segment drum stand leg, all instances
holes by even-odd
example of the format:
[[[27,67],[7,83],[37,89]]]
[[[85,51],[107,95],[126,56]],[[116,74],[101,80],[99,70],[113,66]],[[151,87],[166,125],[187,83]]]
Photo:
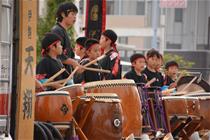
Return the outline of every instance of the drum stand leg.
[[[78,97],[76,97],[76,98],[72,103],[73,115],[75,113],[77,108],[81,101],[82,100]]]
[[[155,113],[156,119],[158,121],[157,125],[158,123],[158,128],[164,129],[164,132],[168,133],[169,131],[169,130],[166,124],[167,119],[166,118],[165,114],[162,100],[162,96],[160,92],[155,92],[154,96],[155,98],[155,102],[154,106],[155,104],[154,108],[155,112],[159,112],[157,113]]]
[[[184,129],[185,126],[189,124],[192,120],[192,118],[190,117],[188,117],[185,122],[181,123],[172,133],[173,137],[176,137],[179,133],[180,132]]]
[[[95,101],[95,98],[91,97],[90,101],[87,106],[87,107],[84,112],[85,116],[83,118],[79,123],[79,124],[77,123],[74,117],[73,118],[73,123],[75,126],[76,131],[79,136],[81,140],[88,140],[84,133],[83,133],[82,129],[86,121],[90,111],[91,111],[91,107]],[[81,102],[82,100],[81,98],[77,97],[73,104],[73,109],[74,113],[75,113],[78,106]]]
[[[143,124],[146,129],[147,132],[149,130],[147,130],[149,127],[150,131],[152,130],[155,130],[155,127],[152,120],[152,117],[151,117],[149,109],[150,109],[148,101],[149,97],[148,99],[147,91],[143,90],[142,87],[138,87],[138,90],[141,102],[142,102],[142,112],[141,112],[143,116]]]
[[[148,101],[150,106],[150,111],[153,123],[155,130],[156,132],[157,128],[157,124],[156,120],[155,115],[154,105],[152,100],[151,97]]]
[[[87,107],[84,112],[84,116],[85,115],[81,121],[79,123],[79,127],[82,129],[84,125],[91,110],[91,108],[94,102],[95,102],[95,98],[91,97],[91,99],[87,106]]]
[[[77,123],[74,117],[73,117],[72,121],[73,119],[73,123],[75,126],[76,131],[79,136],[80,140],[89,140],[87,138]]]

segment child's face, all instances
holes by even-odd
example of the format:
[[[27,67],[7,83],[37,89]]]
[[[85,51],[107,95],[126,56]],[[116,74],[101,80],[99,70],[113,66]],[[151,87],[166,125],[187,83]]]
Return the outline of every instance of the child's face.
[[[158,57],[156,56],[151,57],[147,58],[147,64],[150,68],[155,69],[156,69],[158,62]]]
[[[163,61],[162,58],[158,58],[157,62],[156,63],[156,70],[158,70],[158,72],[163,65]]]
[[[94,44],[87,52],[87,54],[89,58],[89,59],[93,60],[100,56],[99,44]]]
[[[75,48],[74,51],[75,49],[75,54],[78,56],[80,56],[84,54],[85,54],[85,48],[84,48],[78,44],[76,44]]]
[[[77,13],[75,12],[69,12],[69,14],[63,18],[64,21],[66,25],[71,26],[76,22],[76,17]]]
[[[170,66],[167,71],[167,75],[171,77],[173,77],[177,75],[178,71],[178,67],[176,66]]]
[[[99,43],[100,41],[100,48],[103,49],[105,49],[108,45],[109,47],[111,43],[112,42],[108,39],[103,35],[101,35],[100,39]]]
[[[135,70],[142,72],[144,70],[145,66],[145,59],[143,58],[139,58],[135,60],[132,64],[132,66],[133,66]]]
[[[61,45],[61,41],[60,41],[56,43],[55,52],[56,50],[57,55],[61,55],[63,51],[62,48],[64,47]]]

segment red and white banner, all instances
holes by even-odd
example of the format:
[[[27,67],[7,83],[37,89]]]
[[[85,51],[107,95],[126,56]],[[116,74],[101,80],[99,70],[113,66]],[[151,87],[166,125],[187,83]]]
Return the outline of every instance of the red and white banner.
[[[160,8],[187,8],[187,0],[160,0]]]

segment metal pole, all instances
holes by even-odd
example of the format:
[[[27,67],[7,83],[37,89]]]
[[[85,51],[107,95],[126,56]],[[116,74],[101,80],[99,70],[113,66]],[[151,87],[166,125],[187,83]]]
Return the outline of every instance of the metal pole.
[[[10,69],[10,73],[8,74],[10,74],[9,78],[10,82],[9,89],[9,94],[8,98],[9,96],[8,103],[8,110],[12,109],[11,108],[11,100],[12,94],[11,96],[12,92],[12,80],[13,74],[12,70],[13,62],[13,20],[14,6],[14,2],[15,1],[11,0],[10,5],[11,6],[10,13],[10,36],[9,34],[10,40],[9,39],[10,43],[10,67],[9,65]],[[11,118],[11,114],[9,114],[7,124],[7,130],[9,133],[10,129],[10,124]]]
[[[158,4],[158,0],[153,0],[152,9],[152,23],[153,33],[152,44],[152,48],[157,49],[157,31],[158,17],[159,13]]]
[[[210,16],[208,19],[208,49],[210,49]]]
[[[193,50],[196,50],[197,46],[197,33],[198,19],[198,10],[199,2],[200,1],[196,0],[196,4],[195,7],[196,5],[195,10],[195,20],[194,33],[194,46]]]

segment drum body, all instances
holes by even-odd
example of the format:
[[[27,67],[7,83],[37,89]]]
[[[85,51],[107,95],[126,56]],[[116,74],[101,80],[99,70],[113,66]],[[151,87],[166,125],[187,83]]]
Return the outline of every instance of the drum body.
[[[57,89],[57,91],[65,91],[69,92],[69,94],[71,98],[71,99],[75,99],[77,96],[81,96],[84,95],[84,89],[81,84],[73,84],[75,85],[71,85],[67,86]]]
[[[206,92],[210,92],[210,86],[205,80],[198,78],[184,91],[191,92],[202,90],[204,90]],[[191,83],[191,80],[195,77],[193,76],[184,76],[178,81],[177,86],[177,91],[181,91],[190,81]]]
[[[165,104],[167,107],[167,112],[169,116],[177,115],[178,116],[182,116],[187,115],[185,116],[189,115],[200,116],[200,106],[199,101],[197,97],[192,97],[176,96],[166,96],[168,97],[163,97],[164,102],[165,100]]]
[[[123,137],[126,137],[132,133],[136,136],[140,136],[141,134],[142,124],[141,107],[141,103],[138,92],[137,88],[133,80],[107,80],[105,81],[89,82],[84,85],[84,89],[85,93],[116,93],[119,97],[120,98],[123,112],[123,134],[122,132]]]
[[[36,94],[35,109],[35,119],[36,121],[55,122],[67,122],[71,121],[72,117],[72,106],[71,99],[68,92],[64,91],[46,91],[48,92],[43,92]]]
[[[210,129],[210,93],[193,93],[195,94],[190,94],[185,96],[193,97],[197,97],[199,99],[200,107],[200,114],[203,118],[202,122],[201,123],[201,128],[208,129]]]
[[[106,95],[102,94],[97,94],[96,96],[92,95],[81,97],[82,100],[79,105],[77,109],[75,117],[79,125],[80,123],[81,125],[81,121],[84,121],[85,117],[86,115],[87,117],[83,126],[80,126],[82,129],[84,133],[89,140],[118,140],[122,138],[122,108],[118,96],[115,94]],[[90,97],[94,97],[94,103],[90,106],[89,105],[90,101]],[[84,114],[88,112],[84,111],[89,107],[90,107],[90,110],[88,114]]]

